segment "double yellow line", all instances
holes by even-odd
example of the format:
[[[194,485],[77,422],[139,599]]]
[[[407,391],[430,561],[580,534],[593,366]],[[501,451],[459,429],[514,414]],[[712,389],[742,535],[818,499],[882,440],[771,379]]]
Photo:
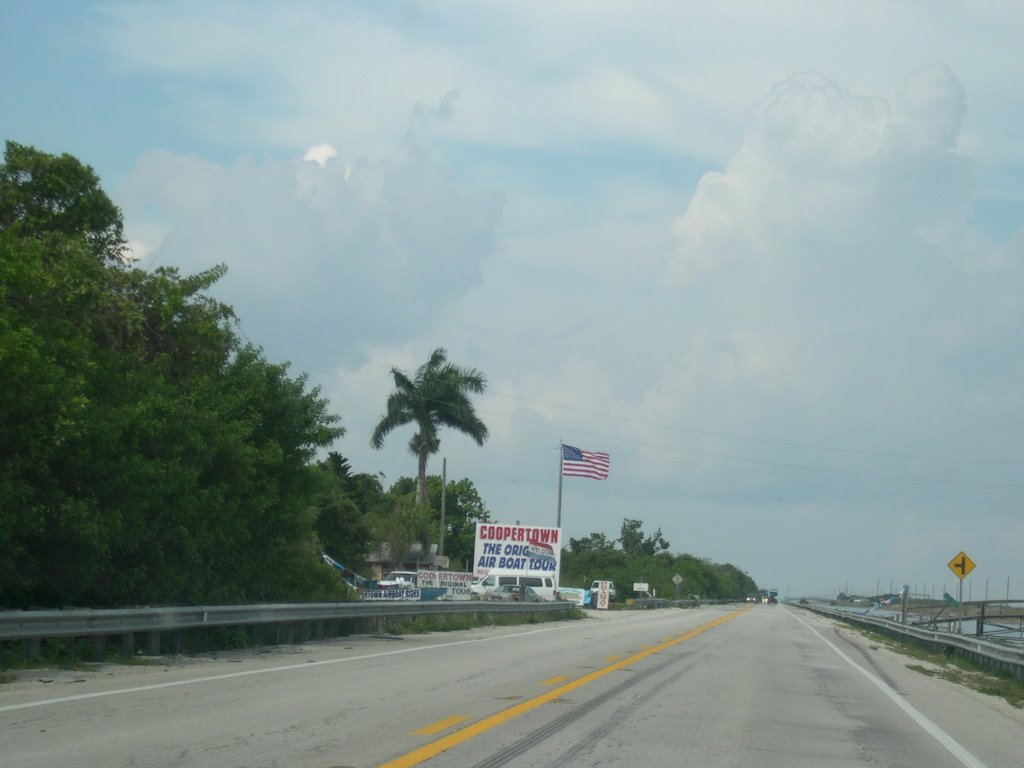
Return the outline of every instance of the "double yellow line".
[[[443,752],[497,727],[542,705],[555,700],[583,686],[647,657],[684,642],[745,613],[749,606],[730,613],[687,632],[592,672],[533,698],[519,703],[418,748],[395,759],[380,765],[379,768],[410,768]]]

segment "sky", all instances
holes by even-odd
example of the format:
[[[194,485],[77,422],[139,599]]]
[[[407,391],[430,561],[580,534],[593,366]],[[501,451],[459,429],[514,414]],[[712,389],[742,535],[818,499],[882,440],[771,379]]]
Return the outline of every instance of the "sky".
[[[475,403],[491,434],[483,448],[458,432],[446,431],[428,471],[472,480],[496,521],[548,526],[557,522],[559,443],[611,454],[609,479],[564,478],[561,513],[564,540],[599,532],[615,539],[625,517],[661,531],[675,552],[731,563],[786,595],[872,594],[905,584],[919,594],[957,593],[949,562],[963,550],[976,564],[962,595],[1024,598],[1024,214],[1024,5],[1007,2],[321,2],[4,2],[0,42],[0,138],[75,156],[95,169],[124,218],[138,266],[194,273],[225,263],[229,272],[212,292],[236,309],[244,337],[320,389],[348,432],[334,446],[358,472],[382,473],[385,486],[417,470],[404,429],[375,451],[368,441],[391,389],[392,366],[411,374],[440,346],[454,363],[483,371],[489,386]]]

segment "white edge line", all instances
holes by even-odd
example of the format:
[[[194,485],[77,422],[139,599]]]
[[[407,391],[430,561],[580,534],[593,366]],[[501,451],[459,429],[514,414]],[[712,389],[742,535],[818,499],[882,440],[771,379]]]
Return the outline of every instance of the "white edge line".
[[[522,637],[564,628],[560,626],[556,626],[487,638],[476,638],[355,656],[317,661],[310,661],[280,666],[215,675],[203,677],[81,694],[10,705],[0,706],[0,713],[56,704],[126,694],[156,690],[205,682],[218,681],[249,676],[344,663],[424,651],[440,648],[512,638]]]
[[[791,611],[786,611],[824,643],[843,660],[870,681],[917,723],[920,727],[937,741],[964,765],[970,768],[987,768],[984,763],[977,758],[939,726],[914,707],[877,676],[861,666],[834,644],[822,635],[802,618]]]

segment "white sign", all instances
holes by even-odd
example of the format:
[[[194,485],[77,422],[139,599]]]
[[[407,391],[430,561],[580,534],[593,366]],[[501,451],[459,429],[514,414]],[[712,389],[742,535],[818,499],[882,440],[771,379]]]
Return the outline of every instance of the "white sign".
[[[446,591],[437,599],[453,600],[469,600],[472,596],[470,588],[474,576],[469,573],[441,571],[419,571],[417,575],[417,581],[420,589],[440,588]]]
[[[502,569],[530,575],[552,576],[557,580],[560,567],[561,548],[560,543],[561,528],[477,523],[473,573],[475,577],[484,577],[493,569]]]
[[[559,599],[568,602],[575,604],[581,607],[585,605],[586,590],[579,588],[560,588],[558,591]]]
[[[638,583],[633,583],[633,591],[639,593],[645,593],[649,592],[649,584],[645,582]]]
[[[611,582],[607,581],[598,581],[597,603],[595,607],[600,610],[608,610],[610,599],[610,588]]]

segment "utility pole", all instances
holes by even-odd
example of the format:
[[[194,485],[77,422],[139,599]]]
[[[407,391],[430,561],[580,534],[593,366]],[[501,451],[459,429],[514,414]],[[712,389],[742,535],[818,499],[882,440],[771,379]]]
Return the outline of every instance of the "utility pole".
[[[438,550],[438,555],[443,557],[446,529],[446,523],[445,519],[446,509],[446,458],[442,459],[442,478],[441,501],[440,524]]]

